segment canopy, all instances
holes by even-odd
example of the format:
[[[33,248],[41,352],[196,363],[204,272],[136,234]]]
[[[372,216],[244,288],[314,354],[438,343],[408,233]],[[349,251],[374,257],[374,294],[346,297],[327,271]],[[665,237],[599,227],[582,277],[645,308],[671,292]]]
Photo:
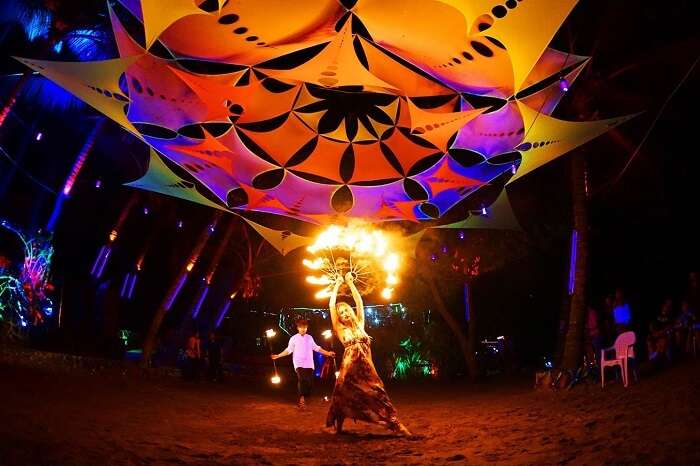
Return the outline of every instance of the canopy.
[[[344,217],[375,221],[418,221],[439,218],[478,189],[503,175],[516,179],[625,121],[627,117],[595,122],[565,122],[550,115],[587,62],[588,58],[557,51],[547,47],[576,0],[538,0],[495,2],[483,0],[357,0],[349,10],[336,0],[246,0],[210,2],[191,0],[122,0],[110,12],[120,57],[100,62],[66,63],[21,59],[24,63],[75,94],[154,148],[162,156],[188,172],[201,189],[164,178],[162,161],[153,154],[151,171],[132,185],[239,212],[255,210],[318,223]],[[122,26],[128,21],[143,24],[143,37],[136,28]],[[212,199],[201,196],[200,191],[213,193]]]

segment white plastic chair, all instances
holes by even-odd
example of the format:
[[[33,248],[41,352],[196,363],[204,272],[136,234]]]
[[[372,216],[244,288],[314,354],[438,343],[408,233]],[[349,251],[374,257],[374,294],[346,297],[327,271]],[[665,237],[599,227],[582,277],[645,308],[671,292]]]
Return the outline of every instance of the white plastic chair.
[[[636,337],[634,332],[629,331],[623,333],[618,336],[613,346],[605,349],[601,350],[601,357],[600,361],[601,369],[601,384],[604,389],[605,382],[605,368],[609,367],[620,366],[624,388],[628,386],[629,377],[628,366],[628,360],[635,357],[633,345],[635,345]],[[606,358],[606,354],[613,350],[615,351],[615,358]]]

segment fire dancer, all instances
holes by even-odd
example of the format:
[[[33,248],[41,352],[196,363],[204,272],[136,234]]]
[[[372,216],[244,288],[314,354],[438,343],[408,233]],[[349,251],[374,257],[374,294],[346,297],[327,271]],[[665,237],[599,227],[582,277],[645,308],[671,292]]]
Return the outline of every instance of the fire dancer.
[[[344,419],[351,418],[384,425],[395,432],[410,436],[409,430],[397,419],[397,413],[390,400],[375,368],[371,357],[370,338],[364,330],[364,310],[362,298],[354,282],[353,273],[346,273],[345,281],[350,289],[356,306],[355,312],[349,304],[343,302],[336,304],[338,291],[344,279],[340,276],[336,278],[329,305],[334,331],[345,348],[339,375],[334,389],[326,423],[327,427],[335,427],[337,433],[341,433]]]
[[[329,357],[335,357],[335,353],[331,351],[327,351],[316,344],[312,336],[307,334],[308,328],[308,321],[304,319],[300,319],[296,321],[298,333],[292,336],[289,341],[288,347],[282,352],[271,356],[273,360],[292,354],[293,354],[293,362],[298,379],[298,394],[299,396],[298,407],[302,409],[306,407],[306,397],[310,396],[312,387],[314,367],[313,352],[315,351]]]

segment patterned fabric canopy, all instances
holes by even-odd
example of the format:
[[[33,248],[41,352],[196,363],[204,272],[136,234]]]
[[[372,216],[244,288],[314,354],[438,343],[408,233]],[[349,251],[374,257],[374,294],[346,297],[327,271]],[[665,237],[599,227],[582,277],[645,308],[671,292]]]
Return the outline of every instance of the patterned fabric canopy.
[[[572,0],[359,0],[353,2],[334,0],[123,0],[110,14],[120,58],[97,62],[67,63],[20,59],[23,63],[61,85],[142,139],[161,155],[191,174],[200,190],[211,192],[210,201],[186,181],[165,172],[170,169],[153,153],[150,172],[132,185],[205,203],[217,200],[221,208],[239,211],[250,210],[294,217],[308,222],[325,223],[344,216],[375,221],[437,219],[481,187],[497,180],[516,179],[625,121],[628,117],[583,123],[565,122],[550,116],[588,59],[547,48],[550,41],[576,2]]]

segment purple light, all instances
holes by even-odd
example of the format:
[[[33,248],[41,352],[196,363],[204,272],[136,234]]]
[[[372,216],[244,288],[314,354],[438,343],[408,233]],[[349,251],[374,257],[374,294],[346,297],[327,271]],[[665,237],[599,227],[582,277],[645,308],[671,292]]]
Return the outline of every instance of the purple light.
[[[564,92],[568,92],[570,84],[569,83],[567,79],[563,77],[561,77],[559,81],[559,85],[560,89]]]
[[[482,207],[481,212],[482,215],[487,215],[487,211],[486,207]]]
[[[43,134],[42,132],[38,132],[36,135],[35,140],[37,141],[41,141],[43,138]]]
[[[95,183],[95,187],[96,189],[100,189],[102,185],[102,183],[100,179],[97,179]]]
[[[133,294],[134,288],[137,280],[138,274],[139,273],[133,273],[132,278],[128,291],[126,298],[131,299]]]
[[[215,231],[215,224],[211,224],[209,227],[209,229],[210,233],[214,233]]]
[[[206,298],[207,295],[209,290],[209,286],[208,285],[203,287],[199,297],[192,311],[192,319],[196,319],[201,309],[203,303]]]
[[[178,229],[182,229],[184,225],[183,221],[181,220],[180,219],[177,223],[177,227]]]
[[[577,255],[577,244],[578,234],[576,230],[573,230],[571,240],[570,263],[569,276],[569,280],[568,289],[569,295],[573,295],[575,286],[575,270]]]
[[[216,322],[215,327],[216,328],[218,328],[223,320],[228,311],[229,310],[232,303],[232,299],[226,301],[222,307]]]
[[[127,273],[125,276],[121,289],[120,296],[122,298],[126,297],[127,291],[130,281],[131,277],[131,273]]]
[[[106,261],[106,257],[108,254],[109,249],[108,246],[103,246],[100,250],[98,254],[91,270],[91,275],[99,277],[96,272],[104,267],[103,261]]]
[[[462,230],[461,229],[458,233],[458,237],[460,240],[464,240],[465,238],[465,232]]]
[[[433,262],[437,262],[438,258],[438,255],[434,253],[431,256],[431,261]]]
[[[108,261],[111,252],[111,248],[107,247],[107,248],[103,257],[103,259],[101,265],[100,265],[96,275],[95,274],[95,278],[100,278]]]
[[[143,210],[143,214],[147,216],[148,214],[149,216],[149,211],[148,207],[144,207]]]
[[[516,174],[517,168],[516,170],[516,166],[514,163],[511,168],[511,172],[514,176]]]
[[[441,250],[441,251],[443,254],[447,254],[448,252],[448,246],[446,245],[442,245]]]
[[[183,286],[187,278],[188,273],[183,273],[179,278],[176,286],[172,294],[168,298],[164,306],[165,310],[168,311],[171,307],[177,297]]]

